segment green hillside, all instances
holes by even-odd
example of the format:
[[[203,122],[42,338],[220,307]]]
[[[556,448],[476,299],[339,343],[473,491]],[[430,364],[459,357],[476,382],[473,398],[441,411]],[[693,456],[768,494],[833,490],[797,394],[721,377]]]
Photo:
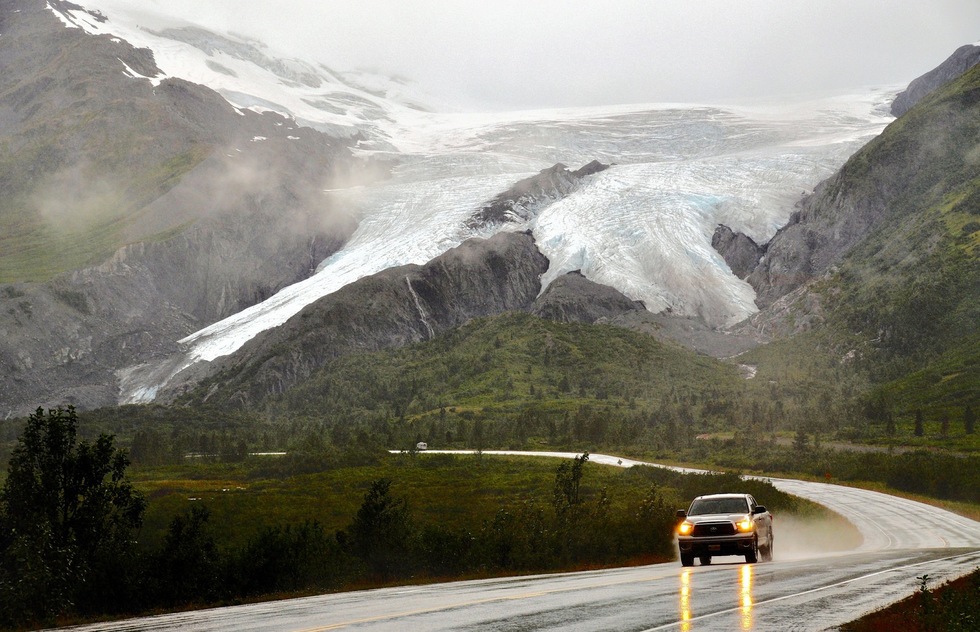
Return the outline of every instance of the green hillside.
[[[877,389],[903,414],[920,407],[944,412],[980,404],[980,232],[980,68],[976,68],[929,98],[893,124],[851,162],[872,171],[889,162],[921,159],[914,178],[905,189],[906,196],[885,197],[890,215],[882,228],[851,253],[824,292],[833,307],[831,325],[843,332],[858,334],[865,342],[859,354]],[[940,148],[925,152],[917,147]]]
[[[733,366],[619,327],[558,323],[515,313],[473,321],[456,330],[425,342],[400,349],[337,359],[300,386],[269,402],[264,413],[272,418],[312,418],[383,425],[390,437],[404,444],[420,437],[435,445],[458,442],[496,446],[532,438],[552,443],[597,442],[630,446],[647,426],[682,423],[703,426],[701,412],[710,401],[730,400],[740,391],[742,381]]]
[[[99,262],[127,243],[154,235],[172,226],[141,226],[140,211],[175,185],[214,151],[219,136],[195,123],[208,99],[195,94],[198,102],[188,106],[178,93],[182,88],[172,83],[155,88],[144,82],[133,82],[120,71],[122,61],[151,75],[158,73],[150,53],[65,29],[54,16],[33,7],[15,10],[6,21],[0,50],[7,64],[0,82],[0,109],[9,113],[0,129],[0,264],[0,283],[46,280],[59,273]]]
[[[179,155],[164,158],[157,164],[144,168],[138,165],[111,164],[80,169],[67,176],[53,176],[40,187],[0,198],[0,283],[46,280],[60,273],[98,263],[132,240],[134,234],[144,238],[135,227],[140,220],[139,211],[149,202],[158,197],[207,156],[211,149],[201,144]],[[0,152],[0,170],[13,173],[26,167],[37,168],[31,156],[20,153],[5,155]],[[58,130],[42,140],[50,149],[65,144],[69,132]],[[115,173],[117,182],[94,175],[101,171]]]

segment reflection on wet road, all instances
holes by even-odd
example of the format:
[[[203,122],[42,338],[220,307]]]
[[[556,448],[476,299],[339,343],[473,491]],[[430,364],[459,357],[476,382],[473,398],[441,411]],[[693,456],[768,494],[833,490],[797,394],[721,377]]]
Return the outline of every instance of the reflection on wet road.
[[[681,582],[680,589],[680,611],[681,631],[686,632],[690,631],[691,607],[690,603],[691,593],[691,578],[692,570],[689,568],[683,568],[680,577]]]
[[[752,578],[753,566],[746,564],[740,568],[740,588],[741,610],[741,630],[752,630]]]
[[[752,593],[753,565],[744,564],[739,567],[737,589],[739,609],[739,621],[741,630],[753,630],[752,612],[753,602]],[[692,592],[692,581],[693,569],[684,567],[680,572],[679,603],[680,632],[690,632],[693,628],[692,620],[696,614],[692,612],[691,600]]]

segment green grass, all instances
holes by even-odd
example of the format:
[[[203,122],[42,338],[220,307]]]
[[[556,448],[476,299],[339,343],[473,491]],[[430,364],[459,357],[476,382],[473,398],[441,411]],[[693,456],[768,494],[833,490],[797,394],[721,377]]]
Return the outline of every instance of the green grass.
[[[156,544],[165,527],[173,517],[196,503],[205,504],[212,512],[212,523],[220,525],[235,525],[234,529],[222,529],[224,545],[239,547],[262,530],[279,524],[315,520],[329,530],[343,529],[352,519],[372,482],[381,478],[392,478],[394,495],[406,498],[417,519],[451,528],[473,527],[490,518],[501,508],[514,508],[525,498],[536,498],[546,506],[550,501],[555,469],[560,461],[553,459],[430,455],[414,456],[387,456],[379,465],[337,469],[313,474],[280,478],[253,478],[246,467],[211,464],[149,469],[134,469],[131,473],[135,484],[151,498],[144,530],[147,545]],[[638,485],[612,468],[589,464],[587,494],[595,493],[601,486],[609,487],[611,496],[620,504],[641,493]]]
[[[241,547],[264,529],[314,519],[331,532],[348,526],[372,482],[384,477],[393,480],[392,493],[407,500],[413,516],[419,523],[439,525],[450,530],[476,530],[483,522],[492,519],[499,509],[515,510],[530,499],[543,508],[550,507],[556,468],[563,460],[551,458],[406,454],[385,456],[378,465],[340,468],[315,474],[269,478],[255,474],[262,469],[259,460],[279,457],[254,457],[246,464],[228,465],[203,463],[155,468],[131,468],[130,475],[137,488],[144,492],[150,500],[140,540],[143,547],[158,547],[168,524],[175,516],[198,504],[209,507],[223,547]],[[752,481],[741,483],[730,477],[685,476],[654,468],[621,469],[587,462],[582,490],[586,504],[594,501],[604,489],[614,510],[623,511],[639,502],[653,485],[659,489],[670,507],[684,508],[694,495],[747,487],[775,511],[802,516],[827,515],[816,505],[778,492],[769,485]]]

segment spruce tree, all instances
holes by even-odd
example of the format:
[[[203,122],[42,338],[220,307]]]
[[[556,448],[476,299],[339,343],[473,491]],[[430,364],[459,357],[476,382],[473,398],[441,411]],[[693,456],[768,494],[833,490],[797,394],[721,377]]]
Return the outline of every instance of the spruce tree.
[[[92,444],[77,440],[78,419],[74,407],[45,411],[39,407],[30,417],[10,457],[7,478],[0,493],[0,603],[6,604],[0,615],[0,624],[46,623],[69,609],[103,608],[108,604],[95,604],[90,601],[115,592],[125,582],[126,556],[133,548],[135,534],[142,522],[146,501],[125,477],[129,459],[114,447],[114,437],[103,434]]]

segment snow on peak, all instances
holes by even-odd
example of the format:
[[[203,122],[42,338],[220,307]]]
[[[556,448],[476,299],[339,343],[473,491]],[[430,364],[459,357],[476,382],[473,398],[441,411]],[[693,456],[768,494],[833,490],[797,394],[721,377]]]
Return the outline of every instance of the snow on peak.
[[[121,0],[80,0],[85,7],[59,0],[49,0],[47,7],[68,27],[81,29],[93,35],[107,34],[126,41],[136,48],[150,48],[162,73],[156,77],[142,77],[127,67],[125,71],[129,76],[149,79],[156,84],[170,76],[212,87],[236,108],[275,112],[336,137],[363,136],[362,149],[391,149],[390,140],[400,114],[427,110],[426,97],[405,81],[366,72],[340,72],[315,61],[276,57],[263,43],[241,36],[219,32],[172,17],[156,3]]]

